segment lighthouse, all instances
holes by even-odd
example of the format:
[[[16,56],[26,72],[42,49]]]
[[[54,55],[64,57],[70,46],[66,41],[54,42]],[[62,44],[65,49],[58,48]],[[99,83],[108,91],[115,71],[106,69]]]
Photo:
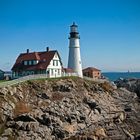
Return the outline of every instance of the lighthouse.
[[[69,53],[68,64],[68,68],[72,69],[79,77],[83,77],[82,69],[82,65],[80,53],[80,46],[79,39],[80,39],[78,31],[78,26],[73,22],[74,23],[70,26],[70,30],[69,45]]]

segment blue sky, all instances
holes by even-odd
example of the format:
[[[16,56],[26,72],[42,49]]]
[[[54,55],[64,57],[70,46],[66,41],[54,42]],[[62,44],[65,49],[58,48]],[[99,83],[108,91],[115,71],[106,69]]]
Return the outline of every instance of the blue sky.
[[[80,39],[83,68],[90,66],[96,67],[104,71],[140,71],[140,0],[0,0],[0,69],[6,70],[10,70],[17,57],[21,53],[25,52],[28,48],[32,51],[43,51],[48,46],[52,49],[57,49],[61,55],[64,66],[67,66],[68,54],[68,43],[69,27],[74,20],[78,25],[81,39]]]

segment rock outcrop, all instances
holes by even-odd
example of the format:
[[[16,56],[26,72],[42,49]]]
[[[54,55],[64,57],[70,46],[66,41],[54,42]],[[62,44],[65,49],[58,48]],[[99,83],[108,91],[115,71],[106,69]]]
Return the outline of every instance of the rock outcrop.
[[[29,81],[13,86],[6,87],[0,89],[0,140],[6,140],[10,139],[15,140],[78,140],[115,140],[138,139],[140,132],[140,109],[138,100],[136,95],[130,92],[123,88],[119,89],[114,88],[109,82],[101,83],[89,81],[78,78],[59,78],[61,79],[39,80],[35,80]]]
[[[139,98],[140,96],[140,79],[133,78],[129,79],[125,79],[122,78],[118,79],[116,82],[115,80],[115,85],[116,83],[117,87],[123,87],[132,92],[135,92]]]

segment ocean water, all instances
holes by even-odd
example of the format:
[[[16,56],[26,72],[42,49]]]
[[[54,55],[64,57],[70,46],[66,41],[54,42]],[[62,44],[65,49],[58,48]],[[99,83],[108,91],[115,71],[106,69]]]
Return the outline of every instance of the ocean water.
[[[106,77],[111,81],[114,81],[119,79],[120,78],[140,78],[140,72],[105,72],[101,74]]]

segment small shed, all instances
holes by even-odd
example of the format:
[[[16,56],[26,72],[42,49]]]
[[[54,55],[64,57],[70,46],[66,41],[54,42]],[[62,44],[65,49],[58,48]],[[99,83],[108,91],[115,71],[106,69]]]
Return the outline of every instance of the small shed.
[[[98,69],[93,67],[90,67],[83,69],[83,74],[84,76],[96,79],[100,79],[101,77],[101,70]]]

